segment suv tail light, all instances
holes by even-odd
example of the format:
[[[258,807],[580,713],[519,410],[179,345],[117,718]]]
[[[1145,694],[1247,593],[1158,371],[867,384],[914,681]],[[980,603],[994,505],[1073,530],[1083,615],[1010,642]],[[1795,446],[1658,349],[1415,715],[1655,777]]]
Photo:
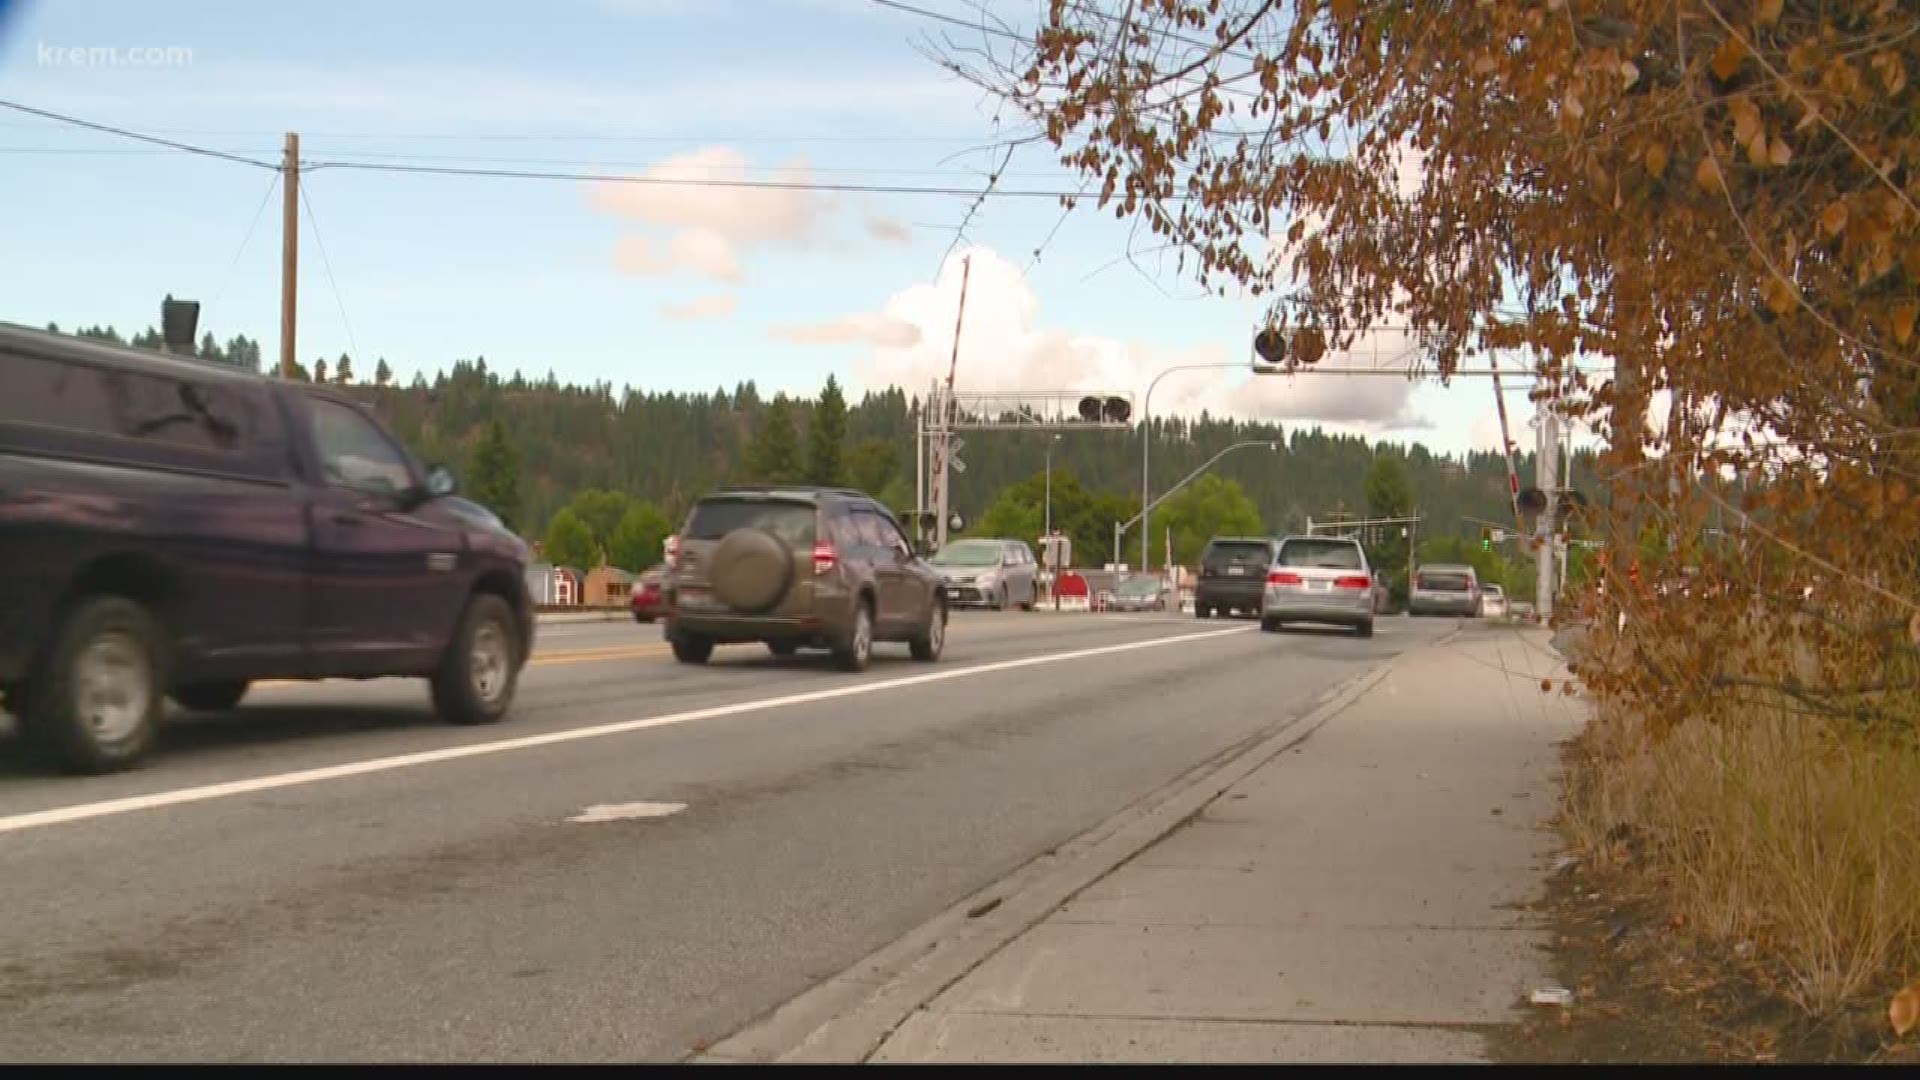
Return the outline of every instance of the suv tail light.
[[[837,563],[837,551],[831,543],[823,540],[815,543],[812,552],[813,569],[816,575],[823,575],[831,571]]]
[[[1343,589],[1366,589],[1371,588],[1372,583],[1370,579],[1363,575],[1349,575],[1340,577],[1335,580],[1335,587]]]
[[[1281,571],[1271,571],[1267,577],[1267,584],[1281,586],[1296,586],[1302,584],[1302,577],[1296,573]]]
[[[670,535],[665,538],[663,549],[663,561],[667,567],[674,568],[677,564],[680,546],[680,538],[676,535]]]

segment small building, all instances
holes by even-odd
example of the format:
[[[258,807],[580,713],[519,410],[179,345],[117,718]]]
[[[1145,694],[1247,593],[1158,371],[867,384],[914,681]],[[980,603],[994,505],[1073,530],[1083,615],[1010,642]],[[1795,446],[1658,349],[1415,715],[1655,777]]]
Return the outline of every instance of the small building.
[[[578,570],[570,567],[557,566],[547,563],[532,563],[525,569],[525,578],[529,593],[535,605],[568,606],[580,604],[582,593],[582,578]]]
[[[632,572],[603,564],[588,573],[585,578],[582,591],[582,603],[591,606],[619,606],[628,603],[635,576]]]

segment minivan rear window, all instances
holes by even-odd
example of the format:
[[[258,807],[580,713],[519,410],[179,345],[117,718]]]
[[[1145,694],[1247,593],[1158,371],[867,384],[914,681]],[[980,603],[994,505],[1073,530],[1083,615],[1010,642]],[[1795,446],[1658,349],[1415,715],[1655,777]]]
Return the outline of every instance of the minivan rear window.
[[[1360,547],[1350,541],[1301,539],[1285,541],[1277,561],[1282,565],[1293,567],[1337,569],[1361,569],[1363,565]]]
[[[1250,565],[1266,567],[1271,549],[1267,543],[1259,541],[1228,541],[1211,543],[1203,553],[1203,566],[1216,567],[1235,565]]]
[[[693,511],[686,530],[686,538],[692,540],[717,540],[738,529],[755,528],[767,531],[790,545],[809,546],[816,540],[816,508],[813,504],[788,500],[756,499],[711,499],[700,502]]]
[[[1458,592],[1470,592],[1471,584],[1470,580],[1465,574],[1437,572],[1432,573],[1424,572],[1416,576],[1416,588],[1429,591]]]

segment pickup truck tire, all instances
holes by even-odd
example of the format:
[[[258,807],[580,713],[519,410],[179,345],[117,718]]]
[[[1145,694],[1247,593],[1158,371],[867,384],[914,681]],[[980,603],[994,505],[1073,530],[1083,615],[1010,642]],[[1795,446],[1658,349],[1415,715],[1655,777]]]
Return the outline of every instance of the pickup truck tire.
[[[505,716],[511,704],[521,666],[521,649],[513,613],[504,599],[483,592],[471,597],[454,636],[430,682],[435,712],[446,722],[462,725],[494,723]]]
[[[247,692],[250,684],[244,680],[191,683],[175,687],[171,694],[174,700],[184,708],[201,711],[221,711],[231,709],[237,705]]]
[[[74,771],[95,774],[130,768],[151,749],[161,715],[166,684],[161,633],[153,616],[140,604],[116,596],[85,598],[68,611],[54,637],[51,649],[27,686],[22,717],[23,733],[37,751]]]

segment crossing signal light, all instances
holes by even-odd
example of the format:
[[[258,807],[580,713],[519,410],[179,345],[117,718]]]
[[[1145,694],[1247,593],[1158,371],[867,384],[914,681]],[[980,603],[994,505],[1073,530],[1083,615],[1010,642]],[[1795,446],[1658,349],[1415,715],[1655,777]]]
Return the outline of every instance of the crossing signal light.
[[[1491,551],[1492,543],[1492,529],[1485,527],[1480,530],[1481,536],[1481,545],[1483,551]]]

